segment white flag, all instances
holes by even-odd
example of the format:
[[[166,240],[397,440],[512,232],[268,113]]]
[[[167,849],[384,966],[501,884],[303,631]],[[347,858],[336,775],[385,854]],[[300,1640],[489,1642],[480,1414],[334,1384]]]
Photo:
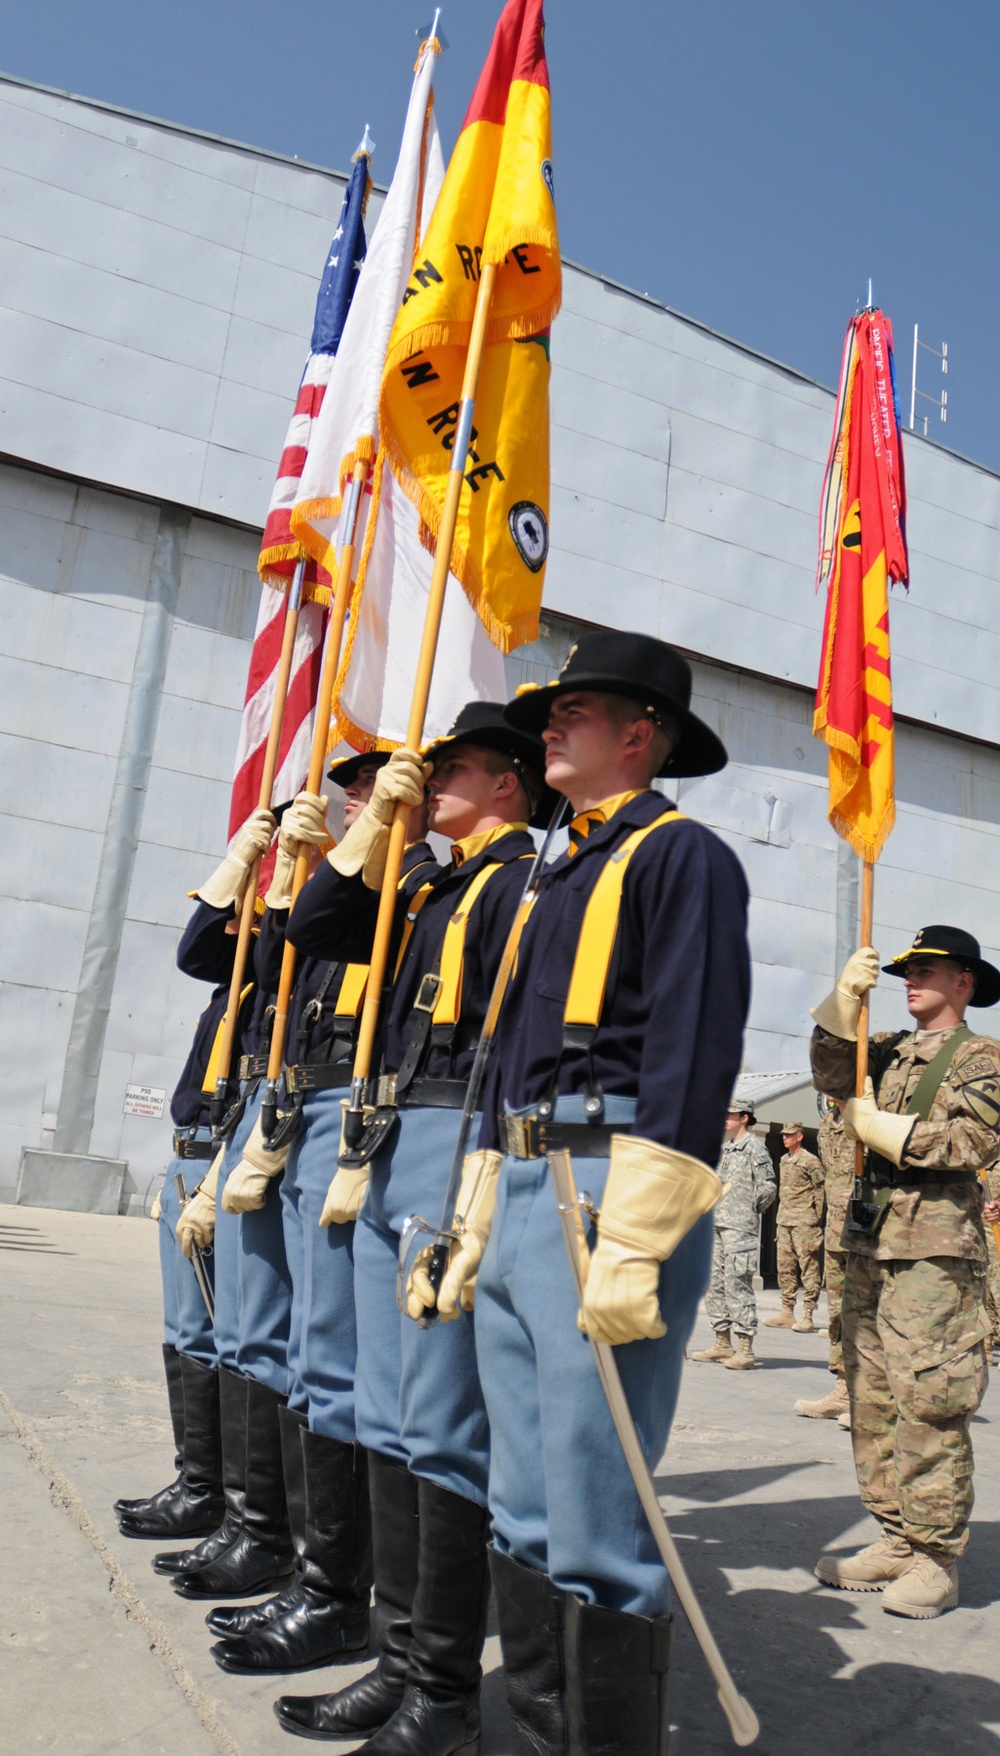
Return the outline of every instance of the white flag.
[[[420,539],[419,517],[381,452],[376,466],[373,503],[368,516],[373,521],[351,612],[335,700],[334,721],[337,734],[357,746],[390,747],[404,743],[434,559]],[[449,575],[424,729],[425,741],[445,734],[464,705],[474,699],[502,701],[507,695],[503,654],[491,641],[458,581]]]
[[[413,267],[416,244],[433,209],[445,173],[433,105],[433,82],[438,50],[427,47],[422,54],[414,77],[397,164],[362,266],[291,513],[292,532],[334,578],[337,572],[338,526],[344,487],[358,456],[374,462],[378,444],[378,404],[388,340]]]

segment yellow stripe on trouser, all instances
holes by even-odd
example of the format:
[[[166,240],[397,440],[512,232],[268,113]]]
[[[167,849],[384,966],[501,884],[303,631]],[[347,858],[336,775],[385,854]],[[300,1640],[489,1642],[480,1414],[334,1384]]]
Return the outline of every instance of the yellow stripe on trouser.
[[[609,857],[601,872],[587,905],[575,956],[564,1015],[565,1024],[596,1026],[602,1013],[608,975],[619,923],[623,885],[631,855],[652,831],[667,823],[682,820],[682,814],[672,810],[663,813],[651,823],[633,832]]]

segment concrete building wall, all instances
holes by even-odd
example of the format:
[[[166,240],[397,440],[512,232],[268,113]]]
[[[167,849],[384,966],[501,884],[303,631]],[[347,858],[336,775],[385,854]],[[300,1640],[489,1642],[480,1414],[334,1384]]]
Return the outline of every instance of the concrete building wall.
[[[257,596],[255,553],[310,328],[317,281],[341,199],[343,177],[33,87],[0,79],[0,452],[0,804],[3,817],[0,1057],[8,1087],[0,1114],[0,1189],[12,1186],[23,1144],[127,1159],[136,1198],[164,1163],[168,1124],[121,1114],[127,1083],[173,1087],[204,995],[173,968],[189,890],[219,854]],[[834,405],[831,392],[625,289],[568,265],[562,313],[554,327],[552,540],[542,641],[508,661],[509,682],[551,675],[580,624],[611,624],[661,634],[693,655],[697,709],[719,728],[734,758],[723,776],[682,786],[681,805],[717,828],[741,854],[751,882],[755,991],[746,1065],[762,1071],[803,1067],[808,1008],[824,991],[856,924],[855,867],[825,823],[825,754],[809,730],[823,606],[812,590],[818,503]],[[890,951],[927,920],[961,920],[1000,954],[1000,836],[998,477],[923,440],[907,438],[912,589],[892,604],[900,820],[877,872],[876,934]],[[898,993],[876,996],[875,1024],[901,1022]]]

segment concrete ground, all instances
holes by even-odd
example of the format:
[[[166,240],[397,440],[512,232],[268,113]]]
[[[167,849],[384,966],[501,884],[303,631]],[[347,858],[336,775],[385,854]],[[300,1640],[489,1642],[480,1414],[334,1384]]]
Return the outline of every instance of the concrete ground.
[[[170,1439],[161,1369],[155,1227],[140,1221],[0,1206],[0,1502],[4,1507],[0,1625],[3,1685],[0,1751],[20,1754],[36,1748],[87,1756],[130,1750],[145,1756],[255,1756],[297,1750],[270,1713],[275,1695],[336,1687],[360,1666],[256,1680],[226,1676],[211,1661],[203,1607],[180,1600],[148,1565],[157,1546],[121,1539],[110,1506],[116,1495],[152,1492],[170,1477]],[[977,1505],[971,1548],[962,1568],[962,1607],[937,1622],[913,1623],[885,1616],[878,1596],[821,1591],[810,1570],[821,1549],[850,1549],[873,1534],[856,1498],[848,1436],[833,1423],[796,1419],[791,1403],[827,1389],[824,1339],[761,1329],[761,1371],[736,1375],[710,1365],[688,1365],[671,1446],[657,1480],[676,1540],[723,1653],[762,1721],[761,1756],[950,1756],[1000,1753],[1000,1401],[994,1384],[975,1426]],[[713,1756],[732,1748],[710,1678],[680,1617],[671,1756]],[[497,1642],[491,1636],[486,1657],[484,1756],[508,1751]],[[762,1295],[762,1315],[777,1308],[776,1294]],[[709,1334],[702,1319],[695,1346]]]

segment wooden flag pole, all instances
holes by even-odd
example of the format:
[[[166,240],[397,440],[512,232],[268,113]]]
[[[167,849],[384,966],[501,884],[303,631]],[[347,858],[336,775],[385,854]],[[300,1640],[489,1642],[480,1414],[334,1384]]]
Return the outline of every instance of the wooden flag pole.
[[[858,1021],[857,1038],[855,1096],[863,1097],[868,1073],[870,990],[866,990],[862,997]],[[865,859],[863,866],[861,907],[860,948],[870,947],[872,943],[873,913],[874,862]],[[863,1175],[864,1145],[858,1139],[855,1144],[855,1176],[859,1181]]]
[[[463,380],[459,413],[444,501],[407,729],[407,747],[417,750],[422,741],[462,488],[468,455],[476,393],[497,270],[496,264],[488,263],[482,267]],[[399,805],[393,818],[353,1071],[349,1108],[345,1120],[345,1144],[356,1148],[363,1128],[364,1091],[369,1080],[383,984],[395,914],[410,807]]]
[[[251,867],[243,897],[235,956],[220,1048],[219,1072],[210,1107],[212,1128],[217,1131],[225,1115],[227,1090],[244,976],[254,919],[260,863],[259,857]],[[301,559],[296,565],[288,595],[279,661],[276,674],[275,691],[258,799],[258,808],[270,808],[301,603],[305,561]]]
[[[355,464],[344,512],[344,529],[348,540],[341,547],[338,571],[325,639],[309,767],[304,790],[319,794],[324,774],[335,684],[341,659],[343,632],[348,606],[362,496],[370,473],[370,463],[359,460]],[[269,1051],[268,1067],[261,1114],[262,1133],[268,1140],[273,1135],[276,1119],[277,1089],[282,1069],[288,1015],[296,962],[295,947],[285,938]],[[290,910],[308,877],[311,849],[306,845],[297,857],[293,876]]]

